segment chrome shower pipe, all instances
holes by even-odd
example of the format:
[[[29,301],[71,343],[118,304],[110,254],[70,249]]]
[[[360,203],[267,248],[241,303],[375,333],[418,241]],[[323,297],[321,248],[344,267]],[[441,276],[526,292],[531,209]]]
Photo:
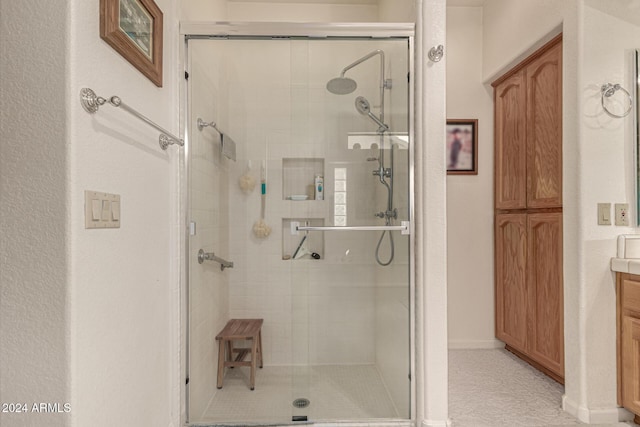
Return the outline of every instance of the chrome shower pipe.
[[[378,118],[369,111],[367,115],[379,125],[380,141],[380,154],[378,159],[379,163],[378,171],[380,182],[392,193],[389,183],[387,183],[385,178],[384,155],[384,148],[383,144],[384,138],[384,132],[389,129],[385,122],[384,106],[385,102],[385,96],[384,91],[387,86],[385,72],[385,55],[383,50],[377,49],[362,57],[342,69],[341,77],[343,77],[347,71],[375,56],[380,56],[380,113]]]
[[[364,56],[343,68],[340,77],[343,78],[346,72],[369,59],[377,55],[381,56],[380,57],[380,95],[381,109],[380,116],[379,120],[384,123],[384,90],[387,86],[385,78],[385,55],[383,50],[377,49]]]

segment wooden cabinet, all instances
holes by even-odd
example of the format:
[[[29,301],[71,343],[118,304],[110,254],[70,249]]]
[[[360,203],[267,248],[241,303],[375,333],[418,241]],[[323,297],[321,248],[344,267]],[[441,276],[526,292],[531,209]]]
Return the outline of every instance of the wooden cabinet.
[[[555,212],[549,213],[509,213],[496,215],[495,234],[496,284],[495,288],[496,306],[496,337],[506,343],[508,348],[537,366],[555,379],[562,381],[564,374],[563,302],[562,267],[562,214]]]
[[[527,208],[550,208],[562,206],[562,43],[556,43],[530,63],[524,70],[526,75],[527,104],[526,136],[527,144]]]
[[[515,209],[552,208],[562,207],[562,44],[560,38],[544,47],[521,65],[494,83],[495,147],[495,208],[501,210]]]
[[[526,209],[527,182],[526,171],[527,161],[526,138],[526,99],[525,70],[520,70],[495,87],[494,99],[495,123],[495,209]]]
[[[640,420],[640,276],[618,273],[617,278],[617,318],[618,334],[617,338],[618,346],[617,352],[618,356],[618,403],[636,415],[636,422]]]
[[[512,347],[520,351],[526,351],[527,345],[527,319],[522,314],[527,312],[529,291],[527,285],[526,259],[527,249],[527,214],[497,214],[495,220],[495,273],[496,337]]]
[[[559,376],[564,377],[563,271],[562,264],[562,213],[536,213],[527,215],[528,219],[527,228],[528,247],[527,266],[527,283],[529,288],[528,301],[528,315],[530,330],[527,353],[531,358]]]
[[[495,131],[495,299],[496,337],[506,343],[507,348],[562,383],[564,376],[563,274],[562,261],[562,41],[558,36],[494,83]]]

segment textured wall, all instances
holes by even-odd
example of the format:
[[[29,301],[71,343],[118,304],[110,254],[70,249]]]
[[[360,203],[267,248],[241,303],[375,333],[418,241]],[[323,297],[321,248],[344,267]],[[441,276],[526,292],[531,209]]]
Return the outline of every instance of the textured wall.
[[[478,175],[451,175],[447,177],[448,302],[449,348],[493,348],[497,343],[494,332],[493,217],[493,113],[492,90],[484,85],[482,77],[482,7],[448,7],[447,15],[447,119],[478,119]]]
[[[634,215],[630,216],[632,227],[597,226],[593,217],[598,202],[619,203],[629,203],[631,212],[635,214],[634,123],[632,114],[625,119],[613,118],[606,114],[601,105],[600,86],[606,82],[619,83],[632,92],[633,85],[637,83],[631,73],[631,50],[640,48],[640,26],[608,14],[588,5],[594,2],[606,11],[610,1],[591,0],[584,8],[583,41],[580,88],[582,109],[580,113],[581,130],[581,187],[590,190],[582,192],[581,209],[584,214],[585,289],[584,301],[589,309],[585,314],[586,342],[586,354],[589,365],[589,382],[598,385],[587,397],[587,407],[596,409],[616,407],[615,296],[614,276],[610,269],[610,258],[616,255],[616,235],[637,233]],[[624,94],[616,94],[615,99],[623,100]],[[629,9],[627,13],[631,16],[639,12]],[[623,6],[627,2],[615,1]]]
[[[0,131],[0,297],[0,403],[26,403],[29,407],[36,402],[63,404],[70,401],[69,304],[69,282],[67,268],[69,257],[68,233],[67,178],[68,163],[67,156],[68,138],[65,99],[68,48],[66,34],[68,10],[58,3],[29,0],[21,2],[0,2]],[[0,412],[0,425],[17,427],[31,425],[65,426],[70,424],[70,415],[62,413],[41,414],[37,413],[11,414]]]
[[[70,186],[68,192],[70,215],[72,330],[73,426],[151,425],[160,426],[177,425],[177,335],[174,326],[178,321],[176,291],[178,287],[176,256],[180,244],[173,234],[178,212],[178,200],[175,196],[176,165],[180,150],[173,145],[165,152],[158,147],[158,131],[122,111],[105,104],[95,116],[87,115],[77,100],[81,87],[90,87],[103,96],[119,95],[123,101],[174,133],[178,133],[176,1],[160,0],[156,2],[164,13],[164,87],[158,88],[99,37],[99,3],[74,0],[71,4],[70,41],[70,72],[67,76],[70,129],[69,166]],[[85,189],[121,194],[121,228],[106,230],[84,230],[83,193]]]

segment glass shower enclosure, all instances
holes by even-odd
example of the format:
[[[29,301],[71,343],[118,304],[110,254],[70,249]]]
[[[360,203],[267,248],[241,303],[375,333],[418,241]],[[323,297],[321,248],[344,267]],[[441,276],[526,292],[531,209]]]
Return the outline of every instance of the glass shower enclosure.
[[[412,26],[363,36],[303,35],[281,31],[270,34],[242,34],[223,26],[210,34],[186,36],[186,127],[185,174],[188,180],[186,265],[187,271],[187,412],[190,425],[297,423],[307,421],[375,420],[404,423],[411,419],[412,311],[413,298],[412,205],[413,160],[411,106]],[[218,389],[218,334],[230,319],[262,319],[262,351],[264,367],[256,369],[254,390],[250,389],[250,367],[222,369],[223,385]],[[233,347],[250,347],[252,343],[238,340]]]

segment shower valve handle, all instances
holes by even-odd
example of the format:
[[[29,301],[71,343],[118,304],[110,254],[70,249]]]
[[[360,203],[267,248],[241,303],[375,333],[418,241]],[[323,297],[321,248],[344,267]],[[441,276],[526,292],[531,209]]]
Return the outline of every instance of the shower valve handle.
[[[381,176],[382,173],[384,177],[389,178],[391,177],[391,168],[380,168],[382,169],[375,170],[373,171],[373,175],[376,176]]]

